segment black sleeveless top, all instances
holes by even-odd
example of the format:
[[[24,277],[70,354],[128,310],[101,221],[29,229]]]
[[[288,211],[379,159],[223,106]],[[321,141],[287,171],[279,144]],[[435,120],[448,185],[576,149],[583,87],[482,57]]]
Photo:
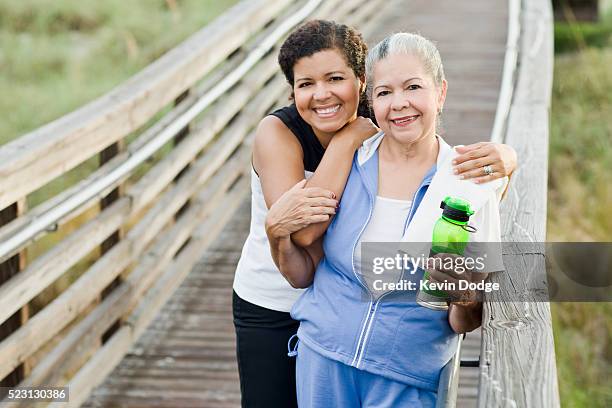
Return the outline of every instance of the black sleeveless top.
[[[269,114],[279,118],[292,132],[298,140],[303,150],[303,164],[306,171],[314,172],[319,164],[324,154],[325,150],[317,138],[309,124],[305,122],[298,112],[294,103],[290,105],[279,109]]]

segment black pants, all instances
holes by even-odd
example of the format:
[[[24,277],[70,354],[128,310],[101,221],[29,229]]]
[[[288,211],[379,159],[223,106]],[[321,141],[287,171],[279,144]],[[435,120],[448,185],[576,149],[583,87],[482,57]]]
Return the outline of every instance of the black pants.
[[[243,408],[288,408],[297,407],[295,372],[295,358],[287,356],[287,344],[292,335],[296,334],[300,322],[292,320],[289,313],[275,311],[255,305],[242,299],[234,292],[233,297],[233,314],[237,340],[237,357]]]

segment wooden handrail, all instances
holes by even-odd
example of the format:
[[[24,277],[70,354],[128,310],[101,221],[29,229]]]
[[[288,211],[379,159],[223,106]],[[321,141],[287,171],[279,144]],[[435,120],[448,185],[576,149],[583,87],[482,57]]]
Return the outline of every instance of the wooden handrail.
[[[493,275],[491,281],[499,283],[503,290],[486,294],[484,305],[479,393],[478,406],[483,408],[507,406],[526,407],[559,407],[559,398],[552,328],[549,304],[542,301],[541,293],[547,289],[544,255],[517,251],[503,255],[506,272]],[[517,72],[504,140],[516,149],[521,162],[512,179],[512,186],[501,207],[504,242],[527,243],[544,242],[546,237],[546,206],[547,184],[548,129],[553,60],[553,28],[551,4],[549,0],[530,0],[521,2],[521,31]]]
[[[491,135],[491,141],[499,143],[503,141],[514,90],[516,71],[518,68],[517,64],[520,35],[520,22],[521,0],[508,0],[508,25],[506,46],[501,84],[493,127]]]

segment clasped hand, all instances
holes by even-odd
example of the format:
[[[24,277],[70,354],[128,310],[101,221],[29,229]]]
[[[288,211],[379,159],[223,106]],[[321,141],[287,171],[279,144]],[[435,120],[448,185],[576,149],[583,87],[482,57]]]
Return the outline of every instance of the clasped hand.
[[[269,209],[266,219],[266,230],[269,236],[279,239],[287,237],[313,223],[326,222],[335,214],[338,203],[334,193],[326,189],[315,187],[305,187],[307,180],[302,180],[296,184],[289,190],[282,195]]]

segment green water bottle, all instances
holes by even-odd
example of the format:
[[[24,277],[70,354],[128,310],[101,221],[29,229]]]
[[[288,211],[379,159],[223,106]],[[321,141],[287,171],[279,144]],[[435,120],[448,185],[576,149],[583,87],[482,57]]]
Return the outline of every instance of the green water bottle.
[[[469,241],[469,234],[477,230],[473,227],[468,225],[469,217],[474,214],[470,207],[470,203],[463,199],[451,197],[446,197],[441,204],[443,211],[442,215],[435,224],[432,237],[432,245],[430,253],[430,257],[440,253],[448,253],[452,254],[463,255],[466,247]],[[444,310],[448,308],[446,292],[441,290],[427,289],[422,289],[417,295],[417,303],[425,307],[436,310]],[[429,278],[429,273],[425,271],[423,279],[426,282]]]

